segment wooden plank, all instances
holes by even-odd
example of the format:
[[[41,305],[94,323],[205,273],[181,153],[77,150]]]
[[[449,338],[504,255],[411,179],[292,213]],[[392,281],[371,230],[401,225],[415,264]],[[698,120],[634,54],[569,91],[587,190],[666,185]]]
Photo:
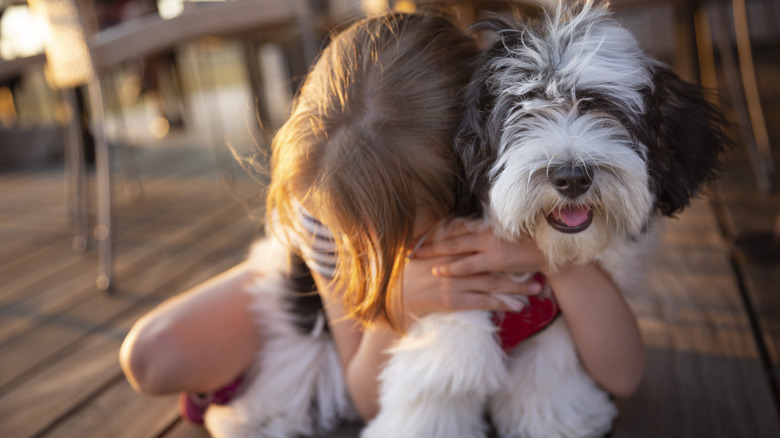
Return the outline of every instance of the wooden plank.
[[[23,386],[18,387],[0,397],[0,436],[15,437],[29,437],[42,430],[53,421],[68,412],[77,403],[95,392],[121,372],[115,353],[118,349],[122,337],[105,331],[90,334],[77,349],[50,368],[37,375]],[[129,328],[133,320],[129,318],[120,322],[115,328],[123,332]]]
[[[23,206],[18,202],[10,202],[4,195],[3,211],[8,211],[8,220],[0,222],[0,238],[4,234],[2,230],[7,229],[3,240],[11,244],[0,246],[0,283],[8,283],[12,279],[20,282],[27,271],[18,264],[25,262],[37,279],[39,275],[34,268],[43,262],[40,257],[71,260],[70,243],[72,230],[65,212],[62,187],[62,168],[25,175],[23,183],[0,182],[0,193],[17,193],[29,206]],[[115,205],[117,224],[115,228],[115,241],[120,242],[124,234],[144,225],[158,220],[165,216],[165,212],[188,202],[186,195],[197,189],[224,197],[224,192],[214,184],[209,176],[214,173],[214,160],[210,151],[196,148],[165,148],[161,151],[137,153],[139,167],[151,176],[142,180],[146,189],[142,200],[130,201],[123,197],[117,197]],[[149,220],[141,224],[137,217],[138,212],[145,212]],[[172,181],[180,182],[174,189],[166,189]],[[0,295],[8,293],[9,288],[2,288]],[[31,222],[39,224],[31,228],[26,227]],[[133,225],[129,227],[124,226],[125,221]],[[159,166],[159,162],[165,162],[166,166]],[[142,201],[148,208],[140,206]],[[150,208],[149,204],[154,205],[157,209]],[[41,190],[37,186],[48,187]],[[183,178],[194,180],[187,182]]]
[[[88,400],[74,412],[59,420],[55,426],[50,428],[42,435],[59,438],[93,436],[97,430],[101,436],[116,438],[127,438],[159,436],[169,429],[174,423],[178,422],[178,395],[156,397],[140,396],[133,391],[125,379],[121,378],[92,400]],[[176,293],[188,288],[234,265],[241,260],[241,253],[237,253],[230,257],[225,257],[216,263],[203,260],[196,264],[183,275],[179,275],[166,282],[154,281],[155,293],[150,296],[161,300],[172,293]],[[136,319],[152,309],[155,300],[147,300],[134,306],[126,312],[125,318]],[[128,429],[127,424],[135,425]]]
[[[116,438],[132,438],[157,436],[175,422],[178,416],[176,395],[160,397],[139,397],[125,380],[121,378],[120,382],[99,395],[91,402],[75,414],[68,416],[66,420],[42,435],[59,438],[107,437]]]
[[[6,284],[0,293],[0,299],[4,306],[8,306],[10,302],[20,302],[33,298],[36,293],[42,293],[51,287],[51,281],[60,282],[64,281],[55,277],[59,275],[67,277],[78,264],[95,264],[94,253],[78,254],[72,251],[68,240],[45,248],[39,251],[34,251],[28,256],[6,268],[0,269],[0,280]],[[172,197],[158,200],[146,199],[143,203],[132,206],[137,208],[126,208],[118,214],[116,241],[117,246],[121,248],[127,238],[138,232],[142,232],[144,228],[157,226],[179,210],[188,208],[191,213],[197,207],[187,200],[186,195],[194,195],[197,190],[201,190],[196,184],[184,185],[180,190],[184,196]],[[148,218],[140,218],[133,210],[149,210]],[[40,266],[47,266],[47,275],[41,275]],[[206,200],[214,197],[205,195]]]
[[[53,232],[48,240],[44,237],[33,243],[28,239],[16,239],[4,242],[2,256],[0,263],[0,284],[8,286],[10,282],[16,281],[27,272],[41,266],[49,266],[43,259],[53,263],[67,258],[73,254],[70,243],[72,235],[63,238],[58,232]],[[0,292],[0,297],[8,294],[5,286]]]
[[[732,242],[750,236],[765,235],[758,243],[764,243],[767,249],[771,247],[771,234],[780,220],[780,191],[766,194],[758,192],[751,178],[744,177],[751,172],[748,162],[738,155],[730,164],[717,186],[717,196],[719,211],[723,221],[725,230]],[[746,297],[755,318],[755,323],[765,347],[764,351],[775,389],[780,381],[780,259],[764,260],[736,244],[732,249],[734,258],[744,282]],[[775,186],[780,188],[780,173],[774,172]],[[775,257],[777,257],[779,245],[775,244]]]
[[[148,287],[140,286],[137,292],[116,294],[116,299],[112,296],[92,292],[70,300],[74,305],[52,310],[57,315],[49,320],[37,320],[29,322],[33,329],[14,338],[2,346],[3,354],[17,359],[0,363],[0,389],[33,371],[48,358],[55,356],[73,342],[81,337],[85,331],[90,331],[124,311],[131,303],[143,298]],[[154,285],[159,279],[188,268],[193,261],[175,255],[148,263],[143,260],[148,258],[147,251],[138,253],[134,264],[127,268],[134,271],[134,276],[126,276],[127,286],[120,285],[120,291],[134,290],[140,281],[142,285]],[[248,243],[251,236],[251,226],[231,226],[223,231],[225,223],[219,222],[219,227],[210,229],[203,227],[194,231],[205,241],[212,239],[229,242],[233,239],[240,242]],[[236,209],[222,211],[221,216],[236,217]],[[191,230],[185,230],[181,237],[191,236]],[[39,306],[45,306],[47,300],[42,300]],[[197,245],[188,250],[196,251]],[[196,262],[198,257],[192,257]]]
[[[125,296],[114,297],[100,293],[79,308],[60,319],[64,322],[66,316],[82,324],[81,335],[70,341],[67,349],[51,360],[49,365],[36,370],[25,380],[24,385],[18,385],[0,394],[0,436],[33,436],[98,393],[105,384],[121,374],[116,358],[120,344],[130,326],[151,303],[141,301],[151,296],[164,294],[190,286],[209,277],[226,267],[212,262],[201,263],[197,260],[185,264],[178,259],[173,259],[166,263],[159,263],[150,268],[145,275],[134,277],[127,285],[128,290],[133,291],[133,297]],[[42,347],[37,340],[57,336],[62,331],[77,332],[61,324],[50,324],[35,331],[36,339],[31,336],[25,337],[25,345],[33,351]],[[220,239],[238,238],[245,233],[215,233],[209,238]],[[6,348],[2,350],[3,356],[24,359],[25,353]],[[77,368],[77,363],[90,362],[82,374]],[[119,318],[119,323],[106,325],[104,321]],[[228,264],[235,264],[241,257],[236,255]],[[129,306],[133,303],[141,303],[139,307]],[[73,382],[59,382],[63,379]]]
[[[27,310],[43,316],[59,312],[85,297],[96,293],[92,284],[96,273],[95,254],[80,255],[72,253],[60,260],[48,261],[48,267],[45,276],[35,264],[36,260],[31,260],[32,264],[30,271],[9,283],[0,296],[2,307],[1,315]],[[213,209],[209,214],[220,213],[225,219],[241,214],[238,205],[230,205],[223,194],[205,205],[208,196],[201,196],[198,201],[185,204],[178,210],[173,210],[172,214],[185,211],[190,219],[186,224],[167,224],[166,219],[171,215],[163,213],[152,223],[144,226],[133,235],[127,235],[128,243],[122,245],[125,235],[120,233],[120,242],[116,268],[119,275],[133,275],[134,270],[144,269],[139,263],[146,260],[148,264],[154,262],[149,259],[150,255],[162,251],[170,251],[169,247],[179,246],[191,240],[191,235],[203,227],[213,227],[215,216],[198,216],[197,213],[206,205]],[[138,233],[155,224],[166,231],[155,240],[138,238]],[[0,322],[0,342],[5,338],[4,332],[9,320],[5,319]],[[228,205],[220,207],[216,200]],[[91,276],[92,281],[84,281]]]
[[[669,221],[659,252],[651,261],[646,293],[629,295],[629,300],[637,315],[649,351],[648,372],[637,394],[630,399],[620,401],[620,416],[615,424],[614,437],[701,436],[714,437],[732,437],[737,436],[766,437],[780,436],[780,421],[762,366],[756,342],[743,306],[729,259],[728,247],[720,236],[713,212],[706,200],[699,200],[675,220]]]
[[[119,233],[119,263],[136,266],[137,262],[145,259],[149,263],[155,262],[148,256],[169,246],[182,247],[181,242],[191,239],[188,233],[196,233],[198,226],[214,227],[214,213],[222,211],[225,218],[241,217],[241,209],[219,186],[200,180],[173,183],[157,181],[143,203],[134,203],[118,215],[134,225],[122,227],[128,233],[135,233],[128,245],[123,244],[125,233]],[[15,311],[23,316],[31,313],[44,320],[59,311],[65,310],[84,297],[95,293],[90,281],[82,282],[83,278],[93,275],[94,255],[79,256],[57,247],[58,250],[42,257],[29,258],[27,266],[16,266],[4,273],[11,276],[2,293],[3,314]],[[152,241],[137,238],[138,232],[148,228],[159,228],[168,230],[165,235]],[[165,220],[176,215],[186,216],[188,223],[167,224]],[[0,323],[3,328],[14,323],[5,317]],[[148,211],[147,216],[142,218],[134,212],[143,210]],[[217,205],[231,205],[234,210],[226,211]],[[45,275],[41,270],[42,263],[47,267]],[[207,215],[200,214],[206,207]],[[167,172],[168,178],[175,172]],[[21,274],[17,279],[12,277]]]
[[[178,217],[185,221],[191,221],[191,217],[197,214],[197,206],[190,201],[192,195],[200,195],[202,203],[228,200],[228,195],[223,189],[212,183],[212,178],[202,176],[202,172],[189,176],[190,170],[185,173],[172,166],[166,166],[173,168],[160,174],[161,178],[147,179],[145,195],[140,201],[128,202],[118,202],[115,209],[117,222],[115,240],[120,250],[127,235],[132,234],[137,238],[139,229],[150,228],[156,223]],[[56,234],[56,244],[37,250],[36,242],[29,242],[25,239],[18,239],[18,229],[14,237],[14,241],[27,250],[23,254],[9,253],[8,258],[16,257],[15,261],[0,265],[0,282],[6,285],[0,292],[0,298],[19,297],[20,292],[31,284],[43,280],[38,267],[43,264],[55,271],[68,269],[82,258],[70,252],[70,227],[50,225],[44,229],[33,234],[43,236]],[[161,158],[168,158],[175,163],[185,162],[189,165],[198,160],[198,156],[210,155],[210,151],[191,153],[187,154],[188,160],[177,157],[188,151],[179,148],[174,156],[166,157],[171,152],[163,153]],[[237,189],[247,193],[240,181],[238,178],[236,184]],[[28,219],[22,216],[18,221],[24,222]],[[34,210],[30,215],[34,216],[38,214]],[[213,170],[213,159],[207,159],[212,161],[210,165]],[[39,203],[49,204],[39,199]],[[25,291],[27,298],[30,291]],[[185,211],[184,206],[191,207]],[[256,187],[252,182],[251,187]]]
[[[173,428],[169,430],[166,434],[159,438],[208,438],[211,436],[204,428],[193,425],[183,421],[176,423]]]

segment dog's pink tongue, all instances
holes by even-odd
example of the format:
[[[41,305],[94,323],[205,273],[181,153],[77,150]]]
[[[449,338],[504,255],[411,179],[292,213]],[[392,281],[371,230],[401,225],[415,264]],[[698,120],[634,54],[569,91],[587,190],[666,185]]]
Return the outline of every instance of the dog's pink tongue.
[[[579,226],[588,220],[589,210],[588,206],[579,206],[575,207],[563,207],[554,211],[555,216],[566,225],[570,227]]]

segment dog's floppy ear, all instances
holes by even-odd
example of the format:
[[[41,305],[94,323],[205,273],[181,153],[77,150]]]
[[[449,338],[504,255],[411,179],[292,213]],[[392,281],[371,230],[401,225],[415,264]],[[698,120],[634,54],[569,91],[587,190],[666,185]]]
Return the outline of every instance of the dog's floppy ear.
[[[489,127],[489,118],[496,101],[495,93],[490,89],[489,80],[493,73],[489,66],[490,60],[505,53],[504,38],[509,34],[518,32],[517,24],[497,14],[488,13],[469,28],[472,33],[488,32],[498,40],[482,57],[482,62],[477,68],[466,91],[464,100],[465,112],[456,133],[455,150],[462,166],[463,180],[460,187],[456,212],[460,216],[482,215],[482,201],[486,200],[489,184],[489,173],[497,158],[494,143],[500,134],[500,126]]]
[[[721,154],[729,144],[724,130],[728,123],[718,107],[708,101],[701,87],[682,80],[665,65],[654,65],[653,80],[655,88],[649,91],[646,98],[647,112],[640,134],[649,151],[648,164],[654,184],[657,210],[667,216],[672,216],[686,207],[702,183],[717,176],[721,166]]]
[[[489,182],[488,172],[496,160],[496,150],[492,147],[486,125],[495,98],[488,91],[487,82],[489,74],[483,64],[476,71],[466,91],[464,115],[459,125],[455,138],[454,149],[462,168],[463,180],[458,195],[457,214],[461,216],[482,215],[481,202],[486,199]]]

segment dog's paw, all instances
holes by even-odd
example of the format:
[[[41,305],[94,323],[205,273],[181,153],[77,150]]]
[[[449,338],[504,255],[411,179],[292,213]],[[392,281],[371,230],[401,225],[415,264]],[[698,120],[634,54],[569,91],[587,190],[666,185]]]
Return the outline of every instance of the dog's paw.
[[[617,411],[608,394],[599,387],[581,366],[565,322],[561,318],[536,336],[526,341],[510,357],[509,378],[506,385],[491,398],[490,411],[493,422],[502,438],[550,438],[599,437],[609,432]]]
[[[392,355],[380,377],[383,383],[382,396],[386,399],[411,400],[434,397],[460,397],[465,394],[483,397],[497,389],[507,377],[505,355],[495,337],[496,328],[487,312],[477,311],[430,315],[416,322],[407,334],[391,351]]]
[[[497,399],[491,403],[491,412],[494,423],[502,438],[578,438],[603,437],[611,428],[618,411],[606,393],[594,387],[581,392],[578,397],[569,392],[563,391],[558,393],[523,395],[521,403]]]

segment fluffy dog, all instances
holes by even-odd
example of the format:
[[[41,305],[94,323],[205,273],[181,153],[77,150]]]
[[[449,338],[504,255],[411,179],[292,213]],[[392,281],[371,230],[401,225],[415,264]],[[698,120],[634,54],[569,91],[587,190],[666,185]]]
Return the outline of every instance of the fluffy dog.
[[[598,262],[624,291],[640,276],[639,260],[653,237],[658,220],[683,209],[702,182],[715,175],[719,154],[725,145],[720,112],[706,101],[700,88],[681,80],[668,68],[644,54],[634,37],[611,17],[606,4],[588,1],[556,6],[537,22],[515,23],[496,18],[477,23],[474,29],[496,33],[499,41],[490,49],[472,83],[467,113],[457,143],[470,187],[488,223],[505,239],[532,236],[553,267],[569,263]],[[500,437],[600,437],[609,431],[617,412],[609,397],[583,369],[563,317],[505,354],[494,340],[496,330],[488,311],[430,315],[417,322],[397,346],[381,377],[381,411],[365,430],[363,437],[469,438],[486,436],[485,407]]]
[[[587,1],[553,8],[540,20],[521,24],[492,18],[477,24],[476,29],[494,32],[500,40],[488,53],[470,88],[468,107],[457,142],[470,192],[488,224],[507,240],[532,235],[552,266],[597,261],[623,289],[641,274],[637,261],[653,237],[657,221],[683,209],[702,182],[714,175],[724,143],[719,112],[707,103],[700,89],[681,80],[665,66],[647,57],[629,32],[619,26],[604,5]],[[470,311],[429,315],[415,322],[396,347],[381,375],[380,414],[363,429],[362,438],[478,438],[488,435],[488,416],[500,437],[598,437],[608,432],[617,413],[611,399],[583,369],[563,317],[555,320],[550,326],[506,352],[501,347],[491,312]],[[260,280],[253,286],[259,322],[269,337],[243,392],[227,406],[211,406],[205,417],[210,431],[218,437],[289,437],[329,430],[342,419],[356,417],[346,392],[344,378],[309,275],[300,259],[288,265],[288,251],[272,237],[259,244],[254,261]]]

